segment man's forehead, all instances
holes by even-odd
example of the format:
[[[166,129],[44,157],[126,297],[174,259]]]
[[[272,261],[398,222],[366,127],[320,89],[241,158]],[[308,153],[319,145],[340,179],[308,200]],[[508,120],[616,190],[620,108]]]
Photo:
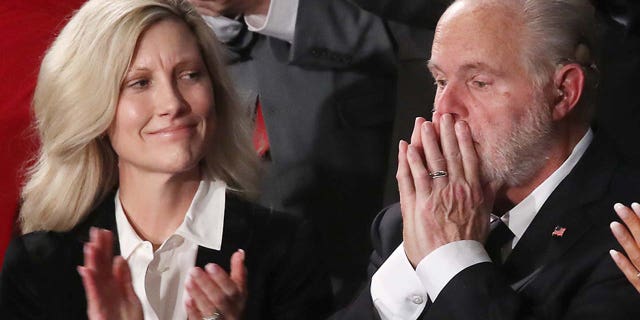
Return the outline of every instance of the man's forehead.
[[[524,43],[524,25],[518,19],[513,17],[513,7],[505,6],[496,11],[494,6],[489,5],[485,6],[475,4],[471,1],[456,2],[438,23],[433,43],[431,59],[428,66],[431,71],[443,68],[453,62],[457,69],[464,71],[480,69],[498,72],[504,64],[519,63]]]
[[[444,13],[438,23],[436,29],[436,34],[443,29],[447,29],[452,27],[452,25],[465,26],[469,28],[481,29],[487,32],[498,34],[508,33],[510,31],[519,30],[522,25],[521,7],[515,4],[515,0],[460,0],[452,4]]]

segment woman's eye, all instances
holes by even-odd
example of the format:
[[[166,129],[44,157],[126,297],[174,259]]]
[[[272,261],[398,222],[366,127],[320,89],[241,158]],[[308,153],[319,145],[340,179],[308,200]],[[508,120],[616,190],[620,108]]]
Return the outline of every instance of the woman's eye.
[[[201,72],[194,71],[192,72],[188,72],[183,74],[182,78],[184,79],[191,80],[195,80],[199,78],[201,74],[199,73]]]
[[[130,82],[128,86],[134,88],[143,88],[148,86],[150,82],[148,79],[140,79],[138,80],[137,80]]]

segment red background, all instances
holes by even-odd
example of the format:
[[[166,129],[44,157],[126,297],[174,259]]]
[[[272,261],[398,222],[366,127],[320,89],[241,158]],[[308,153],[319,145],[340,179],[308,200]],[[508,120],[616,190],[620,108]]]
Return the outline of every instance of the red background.
[[[3,260],[4,254],[13,232],[19,196],[19,192],[26,166],[37,147],[37,139],[30,130],[32,117],[30,106],[41,59],[46,49],[69,17],[84,1],[76,0],[29,0],[27,1],[1,1],[0,6],[0,203],[0,266]]]

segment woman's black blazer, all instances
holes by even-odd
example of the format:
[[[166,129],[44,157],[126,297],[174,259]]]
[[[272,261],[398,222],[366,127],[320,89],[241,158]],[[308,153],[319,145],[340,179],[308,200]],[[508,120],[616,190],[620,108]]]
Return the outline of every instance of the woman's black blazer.
[[[313,234],[311,224],[293,216],[268,210],[228,194],[226,198],[222,247],[220,251],[199,247],[195,265],[202,267],[211,261],[229,270],[230,256],[240,247],[246,251],[245,263],[248,270],[248,298],[245,319],[324,319],[331,310],[331,296],[330,285],[319,256],[318,240]],[[34,232],[14,239],[6,252],[4,265],[0,275],[0,319],[86,319],[86,301],[84,289],[76,267],[83,264],[83,244],[88,241],[88,230],[92,226],[111,230],[117,240],[117,232],[113,196],[109,196],[80,224],[68,232]],[[114,240],[114,253],[119,254],[119,244]]]

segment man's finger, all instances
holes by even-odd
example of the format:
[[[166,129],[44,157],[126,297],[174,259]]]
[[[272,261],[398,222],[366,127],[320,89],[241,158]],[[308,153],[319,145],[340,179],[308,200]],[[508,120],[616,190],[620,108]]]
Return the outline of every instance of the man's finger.
[[[407,158],[408,144],[404,141],[400,141],[399,145],[398,160],[398,169],[396,175],[400,197],[401,204],[403,212],[403,219],[405,219],[404,214],[408,212],[412,212],[414,207],[415,199],[415,189]]]
[[[457,136],[454,127],[455,123],[452,114],[444,114],[440,122],[440,141],[443,155],[446,160],[446,166],[449,177],[449,179],[465,179],[461,153]]]
[[[421,155],[417,149],[410,145],[408,148],[407,155],[411,175],[413,178],[413,183],[415,187],[415,194],[418,196],[425,196],[431,192],[431,177],[430,177]]]
[[[425,122],[422,126],[422,135],[421,137],[424,150],[424,158],[425,156],[428,171],[432,173],[443,171],[447,172],[447,164],[446,160],[442,154],[438,137],[433,123],[429,122]],[[439,177],[441,178],[432,179],[434,187],[446,185],[449,177]]]
[[[480,164],[471,133],[469,126],[465,121],[458,121],[455,125],[455,131],[459,146],[462,159],[463,168],[466,181],[473,187],[481,187],[480,176]]]
[[[421,138],[421,130],[422,124],[427,121],[425,119],[421,117],[417,117],[415,120],[414,124],[414,128],[411,137],[410,144],[418,148],[418,147],[422,147]]]

